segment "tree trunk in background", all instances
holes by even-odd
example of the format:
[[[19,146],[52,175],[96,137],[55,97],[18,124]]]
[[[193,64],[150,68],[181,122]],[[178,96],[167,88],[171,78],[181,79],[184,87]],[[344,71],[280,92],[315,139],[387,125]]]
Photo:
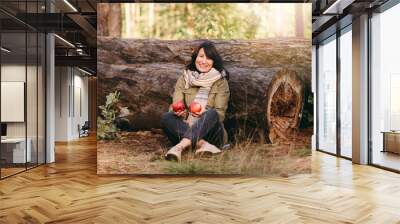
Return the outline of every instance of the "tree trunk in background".
[[[160,8],[160,4],[155,4],[155,9],[154,9],[156,17],[155,23],[154,26],[154,33],[157,38],[160,34],[160,25],[159,27],[160,22],[158,18],[157,20],[159,14]]]
[[[295,4],[295,20],[296,26],[295,24],[296,30],[296,37],[301,38],[305,37],[304,36],[304,26],[303,9],[303,4]]]
[[[154,30],[155,18],[154,3],[147,3],[148,7],[148,14],[147,29],[149,36],[154,36]]]
[[[133,38],[135,33],[135,10],[136,4],[124,4],[125,23],[125,32],[126,38]]]
[[[121,4],[117,4],[113,3],[115,4],[110,4],[110,9],[109,13],[107,17],[108,24],[109,36],[114,37],[120,37],[121,35]]]
[[[97,6],[97,16],[98,20],[97,27],[98,36],[108,36],[108,26],[107,21],[109,10],[109,4],[107,3],[99,3]]]
[[[124,39],[99,37],[98,42],[98,105],[103,105],[107,94],[116,90],[121,90],[121,97],[120,108],[128,107],[122,110],[126,119],[125,128],[129,130],[140,130],[160,127],[160,119],[162,114],[168,110],[176,81],[182,74],[184,67],[189,61],[193,49],[200,44],[200,40],[192,41],[186,40],[172,41]],[[287,104],[294,101],[301,106],[303,99],[299,100],[300,94],[298,87],[289,83],[290,88],[276,88],[276,94],[267,94],[274,77],[279,74],[287,74],[291,77],[296,76],[307,94],[311,88],[311,48],[309,40],[303,39],[289,39],[273,39],[252,41],[226,40],[213,41],[224,61],[226,69],[231,73],[229,83],[231,94],[231,106],[228,110],[225,122],[227,128],[249,127],[262,130],[273,126],[267,125],[266,114],[272,109],[267,107],[268,103],[287,108]],[[298,126],[298,118],[300,111],[296,110],[296,114],[292,116],[293,121],[288,122],[294,127]],[[294,100],[286,100],[283,93],[288,93]],[[279,118],[278,114],[273,113],[274,118]],[[273,118],[267,121],[273,123]]]
[[[98,6],[98,25],[97,23],[98,36],[105,36],[120,37],[121,35],[121,5],[119,4],[99,3]]]
[[[191,4],[186,4],[185,7],[185,12],[187,16],[186,19],[187,17],[187,31],[190,37],[193,37],[194,35],[194,18],[191,11],[192,11],[192,9],[193,5]]]

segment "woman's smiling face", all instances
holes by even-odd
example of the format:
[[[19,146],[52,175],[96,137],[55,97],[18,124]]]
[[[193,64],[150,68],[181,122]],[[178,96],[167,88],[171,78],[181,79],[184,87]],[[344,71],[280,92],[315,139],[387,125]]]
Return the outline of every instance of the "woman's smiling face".
[[[210,71],[213,66],[213,60],[207,57],[205,53],[203,48],[201,48],[198,53],[195,63],[197,70],[201,72],[201,73],[205,73]]]

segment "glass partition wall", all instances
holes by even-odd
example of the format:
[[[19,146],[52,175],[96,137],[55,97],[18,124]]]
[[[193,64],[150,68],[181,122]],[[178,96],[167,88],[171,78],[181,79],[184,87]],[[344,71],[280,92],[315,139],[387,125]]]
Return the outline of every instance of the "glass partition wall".
[[[340,96],[340,155],[347,158],[352,158],[352,38],[351,25],[341,31],[340,42],[340,47],[339,52],[340,58],[339,62],[340,66],[340,92],[339,90]]]
[[[393,170],[400,171],[400,71],[399,55],[400,49],[399,41],[400,39],[400,34],[397,29],[400,18],[400,3],[385,11],[373,15],[371,19],[371,52],[370,107],[370,139],[372,143],[370,151],[370,162],[374,165],[386,168]]]
[[[317,48],[317,104],[317,150],[349,159],[352,157],[352,82],[352,39],[351,24],[332,36],[321,42]]]
[[[1,56],[1,108],[1,119],[2,133],[0,149],[1,151],[1,178],[26,170],[26,158],[30,158],[30,151],[26,150],[29,144],[26,144],[26,134],[25,101],[27,68],[26,63],[27,54],[26,49],[26,34],[23,30],[19,32],[1,33],[1,45],[2,49]]]
[[[336,155],[336,135],[337,131],[336,118],[336,80],[337,76],[336,71],[336,37],[335,35],[322,42],[318,47],[317,53],[318,61],[318,105],[317,103],[318,111],[318,144],[317,148],[323,151],[325,151]]]
[[[18,9],[22,11],[15,14],[0,10],[0,45],[1,49],[0,66],[1,95],[0,100],[1,141],[0,148],[0,179],[4,178],[37,166],[45,162],[45,60],[45,34],[22,22],[17,17],[22,15],[26,12],[33,13],[38,12],[39,8],[39,1],[31,2],[28,5],[25,0],[18,2]]]

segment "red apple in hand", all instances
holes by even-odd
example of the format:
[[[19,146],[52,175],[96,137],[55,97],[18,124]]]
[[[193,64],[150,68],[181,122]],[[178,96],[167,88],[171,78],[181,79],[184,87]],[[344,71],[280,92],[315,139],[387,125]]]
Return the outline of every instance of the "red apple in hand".
[[[177,101],[179,102],[174,102],[176,103],[172,104],[172,108],[174,111],[175,112],[181,112],[185,110],[185,106],[183,102],[181,101]]]
[[[192,102],[189,108],[190,112],[194,114],[196,114],[200,113],[202,109],[200,104],[196,102]]]

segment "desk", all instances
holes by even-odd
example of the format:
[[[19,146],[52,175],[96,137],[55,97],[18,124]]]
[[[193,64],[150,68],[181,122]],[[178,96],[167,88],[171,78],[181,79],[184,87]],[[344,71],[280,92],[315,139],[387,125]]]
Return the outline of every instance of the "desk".
[[[27,138],[27,149],[25,154],[25,138],[7,138],[5,139],[1,139],[1,153],[2,159],[6,159],[6,163],[20,163],[31,162],[31,146],[32,142],[30,138]]]
[[[380,133],[383,133],[383,148],[382,152],[390,152],[398,154],[400,154],[400,131],[385,131]]]

